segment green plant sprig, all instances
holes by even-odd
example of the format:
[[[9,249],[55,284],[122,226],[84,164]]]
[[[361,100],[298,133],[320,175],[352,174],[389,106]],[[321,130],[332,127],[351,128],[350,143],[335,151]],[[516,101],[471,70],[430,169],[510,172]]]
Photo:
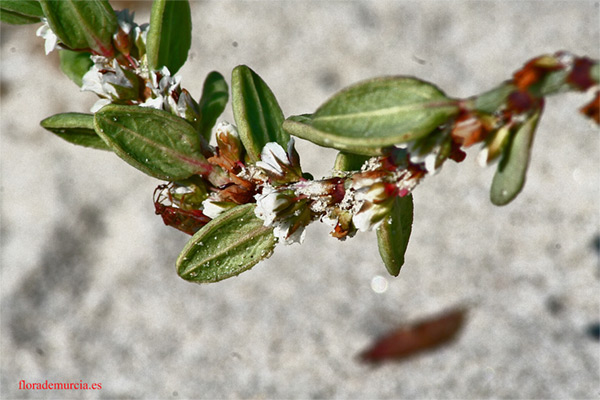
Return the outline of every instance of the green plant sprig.
[[[390,275],[398,276],[410,236],[413,217],[412,191],[423,178],[438,171],[448,159],[460,162],[466,157],[465,148],[480,144],[479,161],[484,165],[498,162],[490,192],[491,202],[501,206],[513,200],[524,186],[535,131],[544,109],[544,97],[565,92],[595,92],[595,98],[580,111],[598,124],[600,62],[563,52],[533,58],[508,80],[488,92],[465,99],[451,98],[435,85],[409,76],[380,77],[361,82],[337,92],[312,113],[285,117],[271,89],[252,69],[241,64],[232,71],[231,95],[235,125],[217,121],[229,100],[229,88],[222,74],[213,71],[207,76],[198,102],[181,85],[181,78],[175,74],[186,61],[191,42],[190,6],[187,1],[155,0],[149,24],[137,25],[127,10],[115,12],[106,0],[20,1],[1,1],[1,21],[14,24],[43,23],[37,34],[46,40],[46,53],[59,48],[62,71],[84,90],[94,92],[100,98],[89,114],[61,113],[43,120],[40,125],[71,143],[111,151],[144,173],[164,181],[154,192],[155,209],[166,224],[193,235],[176,262],[180,277],[198,283],[219,281],[243,272],[271,255],[277,243],[302,242],[307,225],[317,220],[331,225],[333,237],[344,240],[361,231],[376,230],[381,257]],[[316,179],[302,170],[292,135],[339,151],[332,176]],[[209,145],[214,130],[216,146]]]

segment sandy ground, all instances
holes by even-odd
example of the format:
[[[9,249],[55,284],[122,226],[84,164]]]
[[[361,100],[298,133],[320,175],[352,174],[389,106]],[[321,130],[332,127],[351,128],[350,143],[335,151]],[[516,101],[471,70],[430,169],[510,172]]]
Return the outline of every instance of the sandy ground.
[[[87,111],[96,98],[80,91],[57,70],[57,54],[43,55],[43,41],[35,36],[36,26],[1,27],[1,197],[1,398],[204,398],[529,398],[584,399],[600,397],[599,344],[586,333],[587,325],[598,321],[600,307],[598,249],[600,160],[598,131],[576,112],[589,99],[584,95],[565,95],[549,99],[537,134],[527,185],[518,200],[503,208],[493,207],[487,197],[494,169],[477,166],[475,148],[462,164],[447,164],[439,174],[429,178],[415,191],[415,222],[406,264],[398,278],[389,278],[378,257],[374,234],[362,234],[343,244],[327,236],[327,227],[311,226],[304,245],[278,246],[275,256],[236,278],[203,287],[186,282],[176,275],[173,263],[188,237],[167,227],[153,214],[152,191],[159,182],[131,168],[111,153],[75,147],[39,128],[39,120],[58,112]],[[182,68],[183,86],[198,97],[205,74],[216,69],[229,78],[232,67],[243,63],[253,67],[274,90],[286,115],[310,112],[336,91],[359,80],[382,75],[413,75],[437,84],[451,96],[467,96],[489,90],[534,56],[563,49],[599,58],[599,4],[591,1],[552,2],[250,1],[193,2],[194,37],[188,63]],[[374,368],[357,362],[356,355],[381,334],[400,325],[459,305],[469,307],[468,321],[454,345],[400,362]],[[316,176],[328,174],[336,153],[301,141],[299,148],[304,168]],[[19,391],[18,382],[98,382],[102,391]],[[141,23],[148,20],[147,3],[129,2]],[[371,281],[377,276],[385,277],[388,287],[382,294],[371,289]],[[229,107],[222,119],[233,121]]]

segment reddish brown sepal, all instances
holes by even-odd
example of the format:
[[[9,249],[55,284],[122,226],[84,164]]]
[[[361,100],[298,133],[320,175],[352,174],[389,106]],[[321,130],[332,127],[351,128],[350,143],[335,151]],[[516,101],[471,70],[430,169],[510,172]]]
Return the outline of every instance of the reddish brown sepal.
[[[461,145],[458,143],[452,140],[450,153],[447,157],[458,163],[462,162],[466,157],[466,153],[461,149]]]
[[[176,207],[163,205],[159,203],[155,203],[155,213],[161,216],[165,225],[170,226],[190,235],[193,235],[201,228],[212,219],[203,214],[202,210],[184,210]]]
[[[580,109],[581,113],[590,118],[596,122],[596,124],[600,125],[600,113],[599,109],[600,105],[600,91],[597,91],[595,97],[591,102]]]
[[[585,91],[596,84],[592,78],[591,73],[591,69],[595,64],[595,62],[589,58],[585,57],[581,57],[574,60],[573,67],[567,78],[568,83],[582,91]]]
[[[554,57],[548,55],[544,55],[533,59],[526,63],[523,68],[515,72],[513,76],[513,81],[518,90],[525,91],[532,85],[539,81],[549,72],[559,70],[565,67]]]
[[[212,219],[207,216],[200,210],[185,210],[172,205],[172,199],[169,190],[168,185],[160,185],[155,189],[154,196],[155,214],[161,216],[165,225],[170,226],[190,235],[193,235]],[[171,205],[166,205],[161,203],[161,197],[166,190],[167,196]]]
[[[118,51],[124,55],[129,55],[130,51],[131,44],[130,39],[128,34],[119,27],[118,31],[113,37],[113,42],[114,46]]]
[[[536,103],[535,99],[527,92],[518,90],[510,94],[508,98],[508,106],[510,110],[516,112],[517,114],[522,113],[529,110],[533,108]]]
[[[231,175],[232,182],[223,187],[219,188],[218,194],[221,201],[233,202],[237,204],[244,204],[254,202],[254,196],[256,193],[256,189],[255,184],[251,182],[238,177],[234,175]]]
[[[447,343],[454,339],[463,326],[466,316],[466,310],[462,309],[457,309],[444,313],[443,315],[414,324],[394,331],[376,341],[376,343],[360,355],[361,360],[372,363],[378,363],[392,360],[397,361],[424,351],[431,350]]]

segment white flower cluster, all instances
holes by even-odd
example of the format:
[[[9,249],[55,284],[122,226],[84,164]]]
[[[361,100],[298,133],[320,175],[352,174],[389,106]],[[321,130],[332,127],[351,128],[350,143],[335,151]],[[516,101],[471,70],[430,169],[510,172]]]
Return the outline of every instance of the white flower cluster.
[[[406,149],[409,154],[410,162],[414,164],[423,164],[427,172],[433,175],[439,172],[441,166],[439,159],[445,137],[441,135],[434,136],[435,142],[430,144],[428,148],[424,149],[420,148],[421,142],[417,141],[409,142],[401,145],[398,147]],[[429,137],[425,140],[432,140]]]
[[[305,226],[295,226],[295,218],[299,213],[294,213],[281,217],[281,212],[290,208],[293,204],[293,199],[289,196],[278,191],[272,187],[268,185],[264,186],[261,194],[255,195],[257,205],[255,209],[255,215],[264,221],[264,226],[272,226],[274,235],[282,242],[289,244],[297,242],[302,243],[305,236]]]
[[[115,58],[111,60],[102,56],[91,55],[91,59],[95,64],[83,75],[81,90],[93,92],[102,98],[96,102],[89,111],[96,112],[105,105],[110,103],[114,100],[119,99],[119,93],[117,87],[132,89],[134,88],[132,83],[126,76],[123,70]]]
[[[124,70],[115,59],[108,59],[102,56],[90,56],[94,64],[82,79],[81,91],[91,91],[101,97],[93,106],[90,111],[95,112],[105,105],[122,98],[122,90],[135,90],[133,79],[137,81],[137,76],[146,77],[146,86],[152,94],[145,101],[140,103],[137,99],[132,99],[130,103],[146,107],[169,111],[181,117],[185,117],[186,111],[191,105],[192,99],[186,91],[179,94],[178,100],[174,100],[179,91],[181,79],[179,75],[171,76],[167,67],[163,67],[160,71],[144,71],[137,68],[130,78],[126,75]]]
[[[152,94],[146,101],[140,104],[140,106],[170,111],[178,109],[178,102],[175,100],[174,95],[179,88],[181,80],[180,75],[171,76],[170,72],[167,67],[163,67],[158,73],[154,71],[148,72],[149,78],[146,85],[150,90]]]
[[[160,71],[149,71],[144,61],[128,58],[129,62],[134,64],[129,68],[120,65],[115,58],[109,58],[98,55],[92,55],[93,66],[82,77],[81,91],[90,91],[101,97],[92,107],[90,111],[95,112],[104,106],[118,100],[127,100],[131,104],[168,111],[185,119],[189,110],[194,107],[194,102],[188,92],[180,89],[181,76],[177,75],[172,76],[167,67],[163,67]],[[149,24],[137,25],[133,20],[134,14],[125,9],[116,13],[120,30],[136,43],[140,58],[144,59],[143,54],[145,50],[147,33],[149,28]],[[45,39],[45,50],[47,54],[57,47],[58,38],[48,24],[47,20],[42,18],[43,25],[37,30],[37,35]],[[144,82],[147,89],[146,93],[150,94],[145,101],[140,102],[137,89],[138,81]],[[115,33],[115,41],[119,33]]]
[[[305,224],[297,224],[298,220],[302,213],[302,210],[296,210],[290,213],[281,213],[283,212],[292,209],[295,201],[293,196],[283,193],[277,189],[265,183],[262,189],[262,193],[255,195],[257,205],[255,209],[255,215],[264,221],[264,226],[272,226],[274,235],[282,242],[289,244],[297,242],[302,243],[305,236]],[[256,162],[255,166],[270,174],[277,176],[283,176],[286,170],[292,169],[296,167],[294,164],[295,159],[294,140],[290,137],[287,154],[282,146],[275,142],[266,143],[261,153],[261,161]]]

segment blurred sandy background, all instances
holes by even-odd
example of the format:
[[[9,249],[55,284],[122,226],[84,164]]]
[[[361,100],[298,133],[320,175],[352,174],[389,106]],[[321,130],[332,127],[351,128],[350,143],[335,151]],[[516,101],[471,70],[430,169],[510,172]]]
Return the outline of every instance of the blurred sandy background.
[[[304,245],[279,246],[273,257],[236,278],[202,287],[178,278],[173,265],[188,236],[166,227],[153,211],[152,191],[159,182],[137,171],[110,153],[74,146],[39,128],[39,120],[58,112],[89,110],[96,97],[82,92],[59,72],[57,53],[44,56],[42,39],[34,37],[37,26],[1,26],[1,398],[258,398],[599,398],[599,343],[585,332],[599,317],[599,266],[598,261],[600,169],[598,130],[576,112],[589,98],[584,95],[565,95],[549,99],[536,137],[527,184],[518,199],[504,208],[493,207],[487,197],[494,169],[477,166],[475,148],[461,165],[448,162],[439,174],[425,180],[415,193],[415,223],[405,265],[398,278],[389,278],[379,258],[374,234],[362,234],[343,244],[328,236],[326,226],[311,225]],[[451,96],[469,96],[492,88],[534,56],[563,49],[596,58],[600,57],[599,3],[594,1],[537,2],[369,1],[209,1],[192,3],[194,34],[188,63],[182,68],[183,86],[198,98],[205,75],[217,69],[229,79],[232,67],[247,63],[272,87],[286,115],[311,112],[336,91],[357,81],[379,75],[406,74],[434,82]],[[358,363],[355,356],[378,336],[399,325],[458,305],[471,309],[461,337],[453,345],[401,362],[374,368]],[[304,169],[318,176],[328,173],[336,153],[301,141],[299,149]],[[18,391],[19,380],[30,382],[102,382],[101,391]],[[137,11],[137,22],[148,22],[148,2],[130,2],[126,5]],[[382,294],[371,289],[371,281],[380,274],[389,285]],[[229,107],[222,119],[234,121]]]

